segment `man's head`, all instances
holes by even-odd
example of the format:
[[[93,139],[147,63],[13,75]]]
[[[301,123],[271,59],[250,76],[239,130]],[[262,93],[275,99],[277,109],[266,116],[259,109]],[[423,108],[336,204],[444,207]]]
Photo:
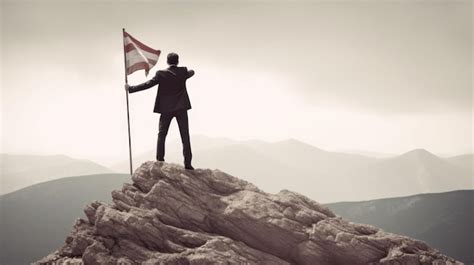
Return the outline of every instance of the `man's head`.
[[[173,52],[172,52],[167,55],[167,61],[168,65],[178,65],[179,59],[179,58],[178,54],[177,54]]]

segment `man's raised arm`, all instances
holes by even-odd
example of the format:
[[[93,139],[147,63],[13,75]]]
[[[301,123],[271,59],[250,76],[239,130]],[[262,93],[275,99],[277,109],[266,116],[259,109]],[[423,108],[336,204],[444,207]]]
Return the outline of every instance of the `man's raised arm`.
[[[187,70],[187,78],[188,78],[192,77],[195,73],[194,70]]]
[[[158,84],[159,82],[159,76],[157,71],[155,75],[153,78],[146,82],[135,86],[128,86],[128,89],[129,93],[132,93],[147,89],[152,87]]]

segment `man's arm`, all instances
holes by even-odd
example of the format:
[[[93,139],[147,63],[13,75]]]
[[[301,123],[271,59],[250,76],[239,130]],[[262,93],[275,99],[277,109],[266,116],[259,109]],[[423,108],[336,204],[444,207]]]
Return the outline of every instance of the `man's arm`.
[[[186,67],[187,73],[187,78],[188,78],[192,77],[195,73],[194,70],[187,70],[187,69]]]
[[[147,89],[152,87],[158,84],[159,82],[159,76],[157,71],[155,75],[153,78],[146,82],[139,85],[133,86],[129,86],[128,89],[129,93],[132,93]]]

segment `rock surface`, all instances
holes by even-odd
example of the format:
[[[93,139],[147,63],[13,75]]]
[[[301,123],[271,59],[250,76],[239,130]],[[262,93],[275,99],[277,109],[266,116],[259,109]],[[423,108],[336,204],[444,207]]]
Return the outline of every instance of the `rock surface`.
[[[124,184],[122,191],[112,191],[113,206],[95,201],[86,206],[84,211],[88,220],[78,219],[64,246],[34,264],[68,263],[74,264],[265,264],[462,264],[457,261],[440,253],[423,242],[406,237],[385,232],[373,226],[348,222],[342,219],[325,207],[299,194],[284,190],[276,194],[268,194],[249,183],[217,170],[200,169],[188,171],[177,165],[160,162],[146,162],[132,176],[133,184]]]

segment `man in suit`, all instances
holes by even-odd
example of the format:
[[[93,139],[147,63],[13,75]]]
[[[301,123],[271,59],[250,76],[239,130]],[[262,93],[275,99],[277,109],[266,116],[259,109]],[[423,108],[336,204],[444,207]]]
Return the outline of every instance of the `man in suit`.
[[[184,164],[185,168],[193,170],[191,163],[192,156],[189,131],[187,110],[192,109],[186,88],[186,80],[194,75],[194,70],[189,70],[185,67],[178,67],[179,57],[177,53],[169,53],[167,57],[168,69],[157,71],[155,76],[150,80],[139,85],[133,86],[125,85],[126,90],[132,93],[147,89],[152,87],[158,84],[158,90],[155,102],[154,109],[154,113],[160,113],[159,128],[156,158],[159,161],[164,161],[165,151],[165,141],[171,121],[175,116],[177,121],[183,146]]]

